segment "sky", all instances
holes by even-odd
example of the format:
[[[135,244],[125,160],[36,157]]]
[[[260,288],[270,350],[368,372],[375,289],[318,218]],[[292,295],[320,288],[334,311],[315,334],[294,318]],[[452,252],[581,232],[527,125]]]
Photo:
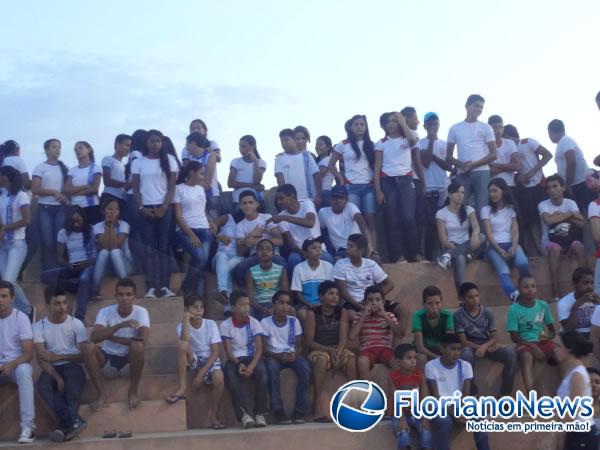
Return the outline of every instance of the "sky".
[[[249,133],[257,138],[259,152],[268,165],[264,183],[274,185],[274,157],[281,149],[277,133],[283,128],[306,125],[314,138],[326,134],[335,142],[345,139],[343,123],[354,114],[367,114],[372,139],[381,138],[378,115],[410,105],[416,107],[421,120],[426,111],[436,111],[441,117],[440,137],[445,139],[449,126],[465,118],[464,102],[469,94],[478,93],[486,98],[483,120],[495,113],[518,127],[522,137],[533,137],[554,152],[546,132],[548,122],[556,117],[564,120],[568,134],[578,142],[589,162],[600,152],[597,134],[600,115],[593,99],[600,88],[598,55],[600,4],[597,0],[568,3],[556,1],[432,1],[427,2],[332,0],[294,2],[268,1],[127,1],[80,2],[59,0],[49,1],[2,2],[3,25],[0,29],[0,140],[17,139],[30,169],[45,159],[41,143],[52,136],[62,140],[62,158],[69,167],[77,164],[72,147],[77,140],[90,141],[98,159],[112,153],[114,136],[140,128],[161,130],[182,149],[191,119],[201,118],[208,124],[209,138],[218,141],[224,158],[217,171],[224,187],[231,160],[238,156],[238,138]],[[552,162],[546,170],[547,176],[556,170]]]

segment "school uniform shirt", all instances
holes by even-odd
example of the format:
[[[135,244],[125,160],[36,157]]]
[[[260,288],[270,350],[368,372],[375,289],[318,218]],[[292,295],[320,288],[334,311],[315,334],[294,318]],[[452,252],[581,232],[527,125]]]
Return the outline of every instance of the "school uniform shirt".
[[[132,320],[138,321],[139,327],[150,327],[150,320],[148,312],[144,307],[137,305],[133,305],[131,314],[123,318],[118,311],[118,304],[103,307],[98,313],[96,318],[95,325],[99,325],[108,328],[125,321]],[[109,340],[104,340],[101,345],[102,350],[109,355],[124,356],[128,355],[129,350],[128,346],[113,342]],[[122,328],[115,332],[113,336],[125,338],[131,338],[138,335],[138,330],[130,327]]]
[[[467,340],[479,344],[485,343],[491,339],[491,333],[496,332],[496,324],[494,315],[491,310],[481,305],[480,306],[480,312],[475,316],[473,316],[466,311],[462,305],[453,315],[454,325],[454,329],[456,333],[464,333]]]
[[[140,177],[140,188],[143,206],[158,205],[162,204],[166,196],[168,183],[167,178],[163,172],[160,165],[160,159],[151,159],[147,157],[136,158],[132,164],[131,173]],[[177,173],[179,169],[177,162],[174,156],[168,154],[170,173]]]
[[[255,286],[254,296],[254,300],[261,305],[270,304],[273,296],[280,288],[280,283],[281,275],[284,269],[283,266],[273,263],[270,268],[264,271],[259,264],[251,267],[249,270]]]
[[[27,165],[24,160],[24,159],[19,156],[6,156],[3,161],[2,166],[9,166],[14,168],[22,174],[28,174],[28,170]]]
[[[357,267],[353,265],[349,258],[344,258],[337,261],[334,267],[333,275],[335,280],[344,280],[349,293],[356,302],[362,303],[364,299],[364,293],[367,287],[383,282],[388,276],[376,262],[367,258],[362,258],[361,265]]]
[[[270,214],[259,213],[256,218],[252,220],[244,219],[237,223],[236,228],[236,232],[235,236],[237,240],[244,239],[249,236],[254,229],[258,227],[264,227],[268,230],[278,227],[272,223],[267,224],[266,221],[272,217]],[[271,237],[268,233],[263,233],[260,239],[266,239]],[[252,256],[256,251],[256,247],[255,245],[250,248],[250,253]]]
[[[315,305],[320,304],[318,292],[319,285],[324,281],[329,280],[333,280],[333,267],[331,263],[320,260],[317,268],[313,269],[306,260],[295,266],[292,278],[291,290],[294,291],[302,292],[304,299],[310,303]]]
[[[130,227],[128,223],[122,220],[118,220],[116,224],[116,235],[123,235],[127,236],[124,242],[120,248],[126,257],[131,260],[131,255],[128,243],[128,237],[130,231]],[[105,221],[101,221],[94,225],[93,226],[93,234],[96,240],[97,240],[99,236],[105,233],[106,226]]]
[[[314,198],[316,193],[316,189],[313,176],[320,171],[319,170],[315,161],[308,151],[303,151],[296,154],[282,153],[276,157],[274,171],[275,175],[282,174],[286,184],[292,184],[296,188],[298,200]]]
[[[210,185],[206,192],[207,197],[219,197],[219,186],[216,165],[211,181]],[[204,152],[202,155],[196,156],[190,154],[188,159],[191,161],[196,161],[206,168],[208,168],[209,158],[215,153],[209,152]]]
[[[319,221],[322,227],[327,229],[329,237],[333,246],[336,251],[347,246],[347,239],[349,235],[360,233],[360,229],[355,219],[356,214],[361,214],[357,206],[348,201],[340,214],[334,213],[331,207],[326,207],[321,209],[318,214]]]
[[[564,197],[560,205],[556,205],[549,199],[543,201],[538,204],[538,210],[540,218],[541,227],[542,235],[541,237],[542,241],[542,245],[546,245],[549,241],[548,234],[549,227],[545,222],[542,217],[544,213],[552,214],[556,212],[565,213],[571,212],[572,213],[580,213],[579,209],[575,201]]]
[[[466,206],[467,217],[461,224],[458,214],[450,211],[447,206],[437,211],[435,219],[443,221],[446,230],[448,241],[452,242],[456,244],[461,244],[468,241],[470,239],[469,235],[470,223],[469,216],[475,211],[471,206]]]
[[[63,173],[59,164],[50,164],[46,162],[37,165],[32,172],[32,178],[39,178],[42,189],[54,190],[62,193],[64,182]],[[51,195],[47,196],[38,196],[38,204],[49,205],[59,205],[61,204],[54,196]]]
[[[412,333],[418,332],[422,333],[424,345],[429,348],[436,348],[440,347],[440,340],[443,335],[454,330],[454,318],[451,312],[442,308],[439,313],[439,318],[436,324],[433,326],[427,316],[428,313],[424,308],[413,313],[411,326],[412,326]]]
[[[344,176],[345,184],[370,184],[373,180],[373,171],[370,166],[366,155],[363,150],[363,141],[358,141],[357,144],[360,151],[360,157],[358,160],[349,140],[346,139],[335,145],[333,151],[340,155],[344,163]]]
[[[22,355],[22,342],[33,339],[32,327],[28,317],[22,312],[13,308],[11,314],[4,318],[0,318],[0,365],[14,360]]]
[[[457,159],[460,161],[469,161],[474,162],[486,157],[489,153],[488,143],[496,141],[491,126],[481,121],[469,122],[463,121],[452,126],[449,131],[447,142],[452,144],[456,144],[457,150]],[[489,170],[489,165],[485,164],[474,169],[471,171],[476,171]],[[458,172],[463,172],[460,168]]]
[[[290,316],[286,316],[286,323],[282,325],[277,324],[273,316],[262,318],[261,325],[265,331],[266,341],[266,351],[274,353],[295,352],[295,338],[302,335],[302,328],[300,322],[296,317]]]
[[[192,158],[189,152],[185,146],[182,150],[181,155],[181,159],[184,160]],[[210,140],[209,139],[210,149],[213,153],[214,151],[220,149],[219,145],[216,141]]]
[[[502,143],[497,149],[497,157],[495,162],[501,164],[509,164],[511,160],[513,154],[518,154],[518,150],[513,140],[506,139],[502,139]],[[505,180],[508,186],[513,187],[515,186],[514,176],[515,178],[515,172],[501,172],[494,175],[494,177],[501,178]]]
[[[491,225],[493,236],[497,244],[498,243],[512,243],[512,235],[511,231],[512,225],[512,221],[516,216],[516,212],[512,206],[506,206],[503,208],[498,210],[494,213],[488,204],[481,209],[481,220],[489,220]]]
[[[574,150],[575,164],[575,168],[574,175],[571,186],[584,182],[588,174],[588,166],[582,151],[574,140],[568,136],[565,135],[558,141],[555,153],[555,161],[559,175],[566,181],[566,172],[567,168],[566,153],[571,150]]]
[[[322,190],[325,191],[331,190],[332,187],[335,181],[335,177],[334,176],[329,169],[328,170],[322,179]],[[323,157],[318,163],[319,171],[323,167],[328,168],[331,157],[330,155]]]
[[[586,302],[578,307],[577,316],[577,326],[576,331],[582,333],[587,333],[591,332],[591,322],[592,316],[596,308],[596,304],[590,302]],[[566,320],[570,316],[572,309],[576,302],[573,291],[559,300],[557,304],[558,321]]]
[[[101,163],[102,169],[107,168],[110,172],[110,176],[113,180],[124,183],[126,181],[125,172],[125,166],[123,162],[113,156],[107,156],[102,159]],[[117,187],[105,186],[103,192],[124,200],[126,196],[124,188]]]
[[[172,202],[180,204],[182,212],[183,219],[189,228],[194,229],[209,229],[209,223],[206,214],[206,196],[204,188],[198,185],[190,186],[184,183],[176,185]]]
[[[19,221],[23,218],[21,208],[30,204],[30,197],[26,192],[20,191],[15,195],[11,195],[4,189],[0,195],[0,218],[3,225],[11,224]],[[4,240],[21,240],[25,239],[25,233],[26,227],[24,226],[11,230],[5,231]]]
[[[234,324],[231,317],[221,323],[220,330],[221,336],[223,340],[228,340],[231,344],[233,354],[236,358],[245,357],[252,357],[256,350],[254,340],[256,336],[265,336],[265,330],[259,321],[253,317],[249,316],[247,322],[239,324]]]
[[[458,359],[453,366],[447,366],[442,363],[441,358],[437,358],[426,363],[425,368],[425,379],[429,382],[435,382],[440,396],[452,396],[457,391],[461,392],[465,381],[473,380],[473,372],[471,364],[465,360]]]
[[[86,246],[83,232],[71,232],[68,236],[65,229],[61,229],[58,233],[57,238],[57,242],[66,246],[68,254],[68,259],[70,264],[86,261],[95,256],[96,254],[93,236],[91,236],[90,241]],[[91,234],[93,235],[93,229]]]
[[[292,213],[287,210],[282,210],[279,215],[287,215],[298,218],[305,218],[310,213],[314,214],[315,220],[314,225],[310,228],[302,227],[302,226],[285,221],[280,222],[278,225],[282,233],[289,231],[298,247],[302,249],[302,245],[306,239],[313,239],[321,236],[321,232],[319,220],[314,204],[311,200],[306,199],[299,202],[300,204],[299,210],[296,213]]]
[[[538,342],[541,333],[544,329],[544,324],[549,325],[554,323],[551,311],[548,305],[545,301],[536,299],[533,307],[525,307],[517,302],[512,304],[509,308],[507,314],[506,330],[516,332],[525,342]]]
[[[35,323],[33,327],[34,344],[44,344],[44,348],[49,352],[59,355],[69,355],[80,354],[79,344],[88,341],[87,331],[84,324],[78,319],[70,315],[61,323],[53,323],[47,317]],[[63,360],[53,362],[52,365],[59,365],[68,363],[68,361]]]
[[[537,165],[539,161],[538,155],[536,152],[540,146],[539,142],[531,138],[521,139],[517,147],[522,169],[522,173],[527,173]],[[539,185],[543,178],[543,170],[538,170],[533,176],[530,181],[524,187],[533,187]]]
[[[234,257],[237,253],[236,248],[236,227],[237,225],[232,215],[227,213],[228,218],[226,223],[220,228],[219,233],[224,236],[228,237],[232,240],[227,245],[220,241],[218,241],[218,245],[217,252],[223,252]]]
[[[189,329],[189,344],[192,351],[199,359],[208,359],[211,354],[211,345],[222,343],[220,332],[216,322],[209,319],[203,318],[202,320],[201,327],[197,328],[190,324]],[[177,337],[180,338],[183,328],[182,321],[177,326]]]
[[[433,191],[445,191],[450,183],[446,170],[439,166],[436,162],[432,161],[428,167],[423,166],[425,182],[428,192]],[[439,140],[434,141],[432,151],[434,155],[443,160],[445,160],[447,156],[447,142],[443,140]],[[424,138],[418,141],[418,147],[421,152],[427,151],[429,144],[429,139]]]
[[[375,144],[374,148],[375,152],[382,152],[382,161],[381,176],[412,176],[412,162],[411,147],[407,138],[401,137],[394,138],[384,137]]]
[[[130,165],[129,179],[128,177],[127,181],[130,181],[132,173],[131,172],[132,165],[134,160],[138,159],[143,157],[143,155],[140,151],[136,150],[134,150],[130,152],[128,161]],[[133,190],[131,186],[126,192],[127,195],[133,195]]]
[[[85,186],[93,184],[95,175],[101,175],[102,173],[100,166],[94,163],[91,163],[87,166],[82,168],[78,166],[70,168],[68,172],[68,177],[71,177],[73,187]],[[85,195],[75,195],[71,197],[71,205],[77,205],[83,208],[99,205],[99,198],[97,194],[87,194]]]
[[[376,316],[371,314],[365,317],[360,330],[359,337],[360,351],[383,348],[392,348],[393,334],[390,323],[394,326],[398,324],[397,320],[394,314],[390,312],[384,312],[386,317]],[[354,327],[365,313],[361,311],[357,313],[353,322]]]
[[[235,170],[235,181],[249,183],[254,183],[254,163],[246,161],[243,157],[232,159],[230,166],[230,168]],[[254,189],[246,187],[244,188],[239,188],[234,190],[232,195],[234,203],[239,203],[239,197],[242,191],[249,190],[258,193]],[[267,166],[266,162],[262,159],[258,159],[258,165],[260,169],[266,170]]]

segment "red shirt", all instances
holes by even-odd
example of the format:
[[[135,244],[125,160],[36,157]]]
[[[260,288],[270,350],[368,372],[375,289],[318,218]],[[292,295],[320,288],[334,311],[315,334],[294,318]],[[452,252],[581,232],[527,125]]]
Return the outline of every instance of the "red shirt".
[[[409,375],[405,375],[400,368],[389,372],[389,375],[396,389],[419,389],[423,382],[424,378],[423,374],[419,369],[415,368]]]

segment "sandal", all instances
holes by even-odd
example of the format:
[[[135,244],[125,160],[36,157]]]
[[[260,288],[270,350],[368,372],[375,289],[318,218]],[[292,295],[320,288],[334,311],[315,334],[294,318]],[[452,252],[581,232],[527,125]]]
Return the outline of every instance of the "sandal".
[[[217,430],[221,430],[225,428],[225,425],[222,423],[215,423],[212,425],[212,429]]]
[[[170,404],[174,404],[178,402],[180,400],[185,400],[187,396],[183,395],[177,395],[171,394],[168,398],[167,396],[166,402]]]
[[[132,432],[130,431],[119,431],[117,438],[131,438],[132,436]]]
[[[115,430],[112,430],[108,431],[104,431],[104,432],[101,437],[106,439],[111,438],[116,438],[117,436],[117,431]]]

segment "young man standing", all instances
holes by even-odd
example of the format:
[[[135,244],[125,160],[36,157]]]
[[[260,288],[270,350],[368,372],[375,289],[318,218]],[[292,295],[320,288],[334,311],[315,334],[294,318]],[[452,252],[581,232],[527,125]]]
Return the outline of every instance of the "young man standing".
[[[520,161],[518,151],[515,143],[511,140],[503,138],[504,126],[503,119],[498,115],[493,115],[488,118],[488,123],[492,128],[494,134],[497,151],[497,157],[496,161],[490,163],[490,176],[493,178],[497,177],[505,180],[509,188],[514,203],[516,204],[515,179],[515,174],[520,170]]]
[[[104,157],[101,162],[103,173],[104,190],[100,199],[100,204],[103,204],[109,198],[117,198],[121,212],[125,210],[125,204],[126,192],[130,187],[130,183],[126,181],[125,165],[123,163],[123,159],[129,154],[132,140],[130,135],[120,134],[115,137],[114,148],[115,151],[113,155]]]

